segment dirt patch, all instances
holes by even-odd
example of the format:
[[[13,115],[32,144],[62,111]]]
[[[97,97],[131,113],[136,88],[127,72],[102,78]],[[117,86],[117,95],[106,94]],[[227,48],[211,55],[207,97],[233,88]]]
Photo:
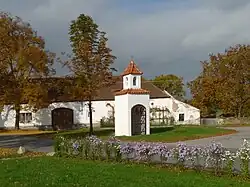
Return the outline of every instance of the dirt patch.
[[[46,153],[38,152],[34,152],[28,151],[23,154],[19,154],[17,153],[18,149],[16,148],[0,148],[0,158],[18,157],[25,157],[23,156],[27,157],[42,156],[46,155],[44,154]]]
[[[18,130],[11,130],[3,129],[5,130],[0,130],[0,135],[32,135],[47,134],[54,133],[53,131],[49,131],[33,130],[22,130],[24,129]]]

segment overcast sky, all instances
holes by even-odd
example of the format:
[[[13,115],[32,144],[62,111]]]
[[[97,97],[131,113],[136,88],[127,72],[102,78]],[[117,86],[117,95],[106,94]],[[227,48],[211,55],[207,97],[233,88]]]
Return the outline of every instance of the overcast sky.
[[[164,74],[176,74],[183,77],[186,81],[190,81],[198,75],[200,71],[200,61],[207,59],[210,52],[216,53],[224,51],[228,46],[239,43],[249,43],[250,39],[250,0],[0,0],[0,9],[21,17],[32,24],[33,28],[37,30],[39,34],[46,38],[47,48],[55,52],[70,51],[68,43],[68,30],[70,21],[76,18],[81,13],[90,15],[104,31],[108,32],[109,45],[113,50],[115,56],[117,56],[115,67],[120,71],[124,69],[132,56],[147,78],[152,78],[157,75]],[[65,70],[59,69],[57,71],[59,75],[63,75],[67,73]]]

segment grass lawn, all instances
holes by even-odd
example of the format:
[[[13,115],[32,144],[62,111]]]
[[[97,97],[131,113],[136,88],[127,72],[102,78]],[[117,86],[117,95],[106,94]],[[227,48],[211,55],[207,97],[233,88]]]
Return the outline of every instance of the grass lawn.
[[[25,158],[21,159],[0,161],[0,183],[2,187],[31,186],[39,187],[50,186],[60,186],[71,187],[75,186],[96,187],[149,187],[147,186],[156,187],[194,187],[198,186],[207,187],[250,187],[250,182],[243,181],[232,177],[217,177],[210,174],[202,173],[196,173],[192,171],[179,172],[175,172],[168,169],[138,165],[127,165],[120,163],[111,163],[87,161],[71,159],[67,159],[51,157],[39,157],[35,158]]]
[[[165,127],[151,128],[151,134],[149,135],[142,135],[127,137],[125,136],[121,137],[117,137],[118,139],[128,141],[138,141],[159,142],[175,142],[187,140],[203,138],[208,137],[217,136],[235,133],[237,131],[233,130],[225,129],[213,127],[195,126],[181,126],[179,127]],[[68,137],[77,137],[86,136],[88,132],[88,129],[84,129],[80,130],[77,130],[59,133],[56,134]],[[95,135],[96,135],[104,139],[106,139],[110,136],[114,134],[114,130],[112,129],[99,129],[94,131]]]
[[[208,137],[217,136],[235,133],[237,131],[233,130],[225,129],[213,127],[195,126],[181,126],[179,127],[174,127],[176,128],[171,127],[167,128],[152,128],[151,130],[151,134],[149,135],[143,135],[127,137],[120,137],[118,138],[122,140],[139,141],[162,142],[173,142],[189,140],[203,138]]]

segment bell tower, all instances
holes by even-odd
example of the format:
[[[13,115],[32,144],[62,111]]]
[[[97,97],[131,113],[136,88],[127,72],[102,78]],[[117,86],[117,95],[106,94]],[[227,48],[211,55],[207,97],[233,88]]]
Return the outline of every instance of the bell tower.
[[[138,68],[134,62],[135,61],[131,60],[128,66],[124,71],[121,76],[123,76],[123,89],[141,89],[141,75],[143,74]]]
[[[150,134],[149,108],[149,104],[150,100],[149,95],[149,91],[142,89],[141,84],[141,79],[142,73],[136,65],[132,59],[127,67],[121,75],[123,82],[123,89],[116,93],[115,98],[115,136],[128,136],[146,134]]]

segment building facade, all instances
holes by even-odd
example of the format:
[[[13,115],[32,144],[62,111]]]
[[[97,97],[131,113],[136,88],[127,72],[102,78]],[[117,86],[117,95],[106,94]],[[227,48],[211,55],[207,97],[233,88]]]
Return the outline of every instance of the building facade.
[[[177,100],[165,91],[163,91],[154,85],[150,81],[142,80],[141,78],[133,79],[129,73],[127,76],[117,77],[115,84],[109,87],[100,89],[99,94],[92,103],[93,111],[93,124],[98,125],[103,117],[107,118],[114,114],[115,114],[114,108],[116,108],[115,97],[116,93],[122,92],[122,90],[135,87],[140,85],[142,90],[147,90],[149,93],[149,104],[150,110],[155,108],[164,109],[168,111],[165,117],[168,118],[172,118],[174,124],[193,124],[200,125],[200,111],[196,108]],[[59,128],[68,124],[84,124],[88,125],[89,121],[89,115],[88,102],[74,99],[68,99],[64,95],[56,96],[54,93],[53,98],[53,102],[46,108],[41,109],[36,112],[30,110],[24,109],[20,111],[20,128],[37,128],[57,126]],[[0,122],[0,128],[13,128],[15,125],[15,112],[11,105],[5,105],[1,113]],[[133,97],[130,102],[136,103],[137,98]],[[27,108],[24,103],[22,108]],[[150,118],[152,118],[152,114],[150,114]]]

